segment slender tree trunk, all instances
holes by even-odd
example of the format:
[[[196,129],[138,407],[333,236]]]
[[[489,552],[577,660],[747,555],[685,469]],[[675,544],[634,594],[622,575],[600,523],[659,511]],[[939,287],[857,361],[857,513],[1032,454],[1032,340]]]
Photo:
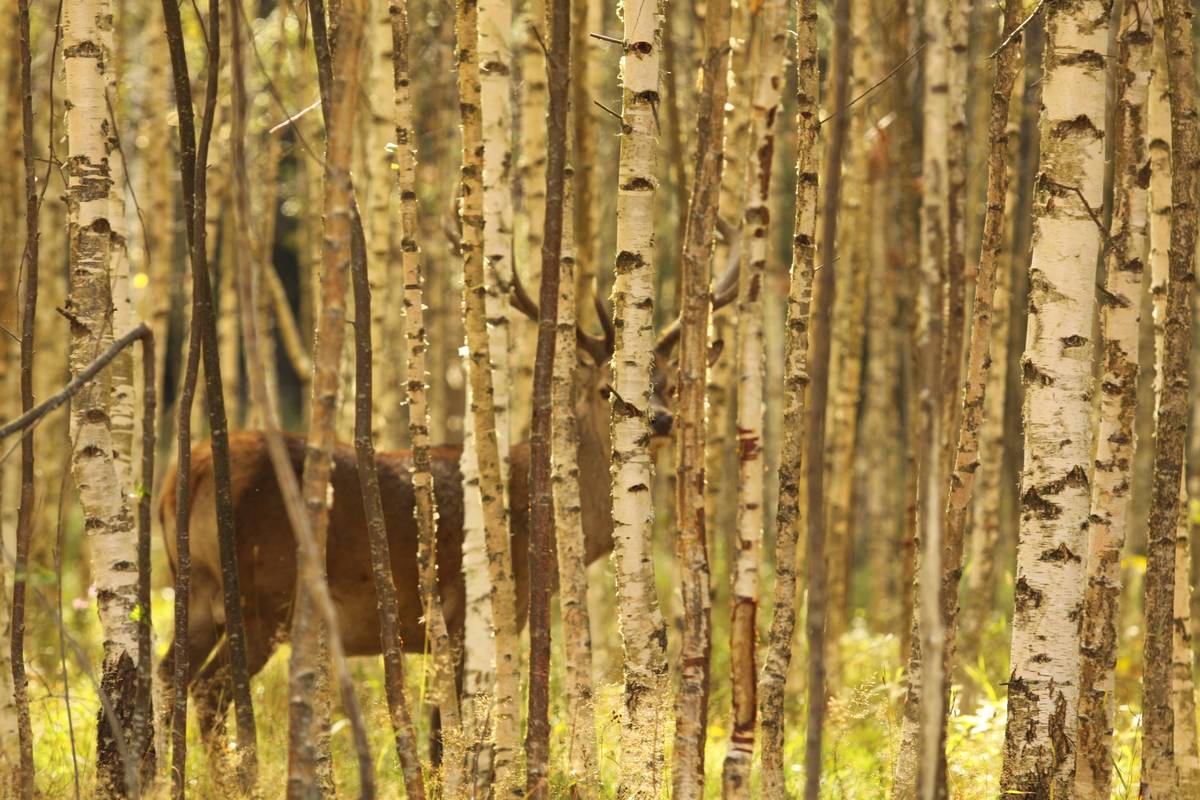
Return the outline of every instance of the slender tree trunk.
[[[815,278],[814,301],[809,355],[811,384],[809,390],[806,433],[808,525],[807,536],[808,593],[806,626],[809,652],[808,677],[808,708],[805,753],[805,800],[817,800],[820,786],[823,727],[827,705],[825,651],[828,594],[825,571],[826,521],[820,510],[824,508],[824,465],[826,405],[829,387],[831,311],[836,301],[835,267],[838,215],[842,160],[847,132],[847,113],[838,113],[833,119],[824,183],[822,242],[822,265]],[[849,100],[850,56],[850,0],[837,0],[834,11],[834,50],[832,108],[842,110]]]
[[[708,356],[709,280],[721,181],[729,47],[729,7],[725,0],[709,0],[706,19],[703,88],[698,108],[696,166],[687,219],[682,256],[682,323],[679,347],[678,407],[676,437],[676,508],[678,535],[676,552],[684,614],[681,682],[675,705],[676,724],[673,763],[673,796],[680,798],[700,798],[703,792],[711,638],[711,601],[709,595],[709,567],[704,515],[705,465],[704,455],[705,383]]]
[[[651,365],[647,357],[654,348],[654,210],[657,181],[657,108],[659,97],[659,54],[663,5],[657,0],[636,0],[619,8],[624,24],[624,54],[621,62],[622,106],[617,207],[616,260],[612,294],[615,319],[624,321],[616,330],[613,364],[612,441],[613,555],[624,657],[624,708],[617,798],[658,798],[663,767],[663,736],[667,723],[666,632],[656,595],[652,551],[652,474],[648,420],[651,391]]]
[[[565,662],[568,717],[567,771],[575,793],[588,798],[598,794],[598,767],[592,663],[586,547],[582,525],[578,459],[579,437],[574,411],[576,372],[576,273],[578,266],[574,221],[575,185],[573,170],[574,154],[568,146],[563,205],[563,223],[554,365],[551,390],[552,416],[551,461],[556,543]],[[579,40],[572,38],[572,54],[576,57],[587,51],[575,48]],[[572,116],[580,113],[576,107],[571,108]]]
[[[595,116],[591,93],[595,71],[592,67],[593,45],[606,45],[589,37],[589,32],[598,29],[589,25],[589,8],[603,8],[601,0],[573,0],[572,51],[572,71],[574,79],[571,85],[572,137],[573,156],[570,160],[572,165],[579,165],[580,169],[573,169],[573,180],[568,194],[573,208],[572,241],[575,251],[573,260],[575,287],[572,294],[581,316],[586,313],[597,269],[596,210],[593,206],[595,181],[592,169],[598,164]]]
[[[759,682],[758,693],[762,732],[762,794],[768,800],[778,800],[787,796],[783,755],[785,730],[784,701],[796,619],[797,543],[806,521],[800,499],[807,430],[806,394],[809,384],[809,320],[815,257],[815,239],[820,125],[816,27],[817,17],[816,0],[802,0],[799,10],[796,51],[798,127],[796,163],[796,208],[793,228],[791,277],[787,305],[787,332],[785,373],[784,444],[780,455],[779,492],[776,521],[774,606],[767,649]]]
[[[864,348],[864,319],[866,312],[866,286],[869,254],[868,235],[872,226],[863,215],[867,178],[867,112],[849,112],[846,156],[843,166],[842,214],[848,223],[841,227],[839,249],[846,290],[838,295],[837,305],[832,309],[833,323],[831,346],[831,394],[827,423],[828,427],[826,513],[828,517],[830,547],[828,556],[829,612],[826,635],[830,694],[835,694],[841,678],[840,641],[848,625],[856,516],[854,505],[854,462],[859,429],[859,406]],[[869,87],[872,55],[867,41],[872,25],[872,14],[867,0],[852,4],[850,27],[851,74],[850,97],[857,97]]]
[[[493,726],[495,731],[494,764],[497,796],[514,795],[521,784],[518,754],[520,723],[516,617],[511,546],[509,538],[493,381],[491,350],[486,324],[484,266],[484,196],[482,180],[484,170],[480,104],[479,58],[476,52],[478,16],[473,0],[458,0],[456,19],[459,58],[458,79],[463,138],[461,219],[464,274],[463,295],[468,348],[471,401],[483,512],[496,654]]]
[[[916,746],[916,793],[908,796],[894,788],[894,797],[912,796],[927,800],[946,795],[944,774],[939,770],[942,760],[941,731],[946,713],[943,686],[946,629],[942,601],[944,526],[944,492],[942,477],[946,464],[946,432],[956,416],[946,395],[957,396],[962,341],[963,276],[961,229],[958,234],[958,263],[950,264],[951,223],[961,226],[961,209],[956,220],[950,210],[955,181],[961,181],[962,164],[950,164],[950,159],[963,157],[949,148],[959,145],[950,133],[961,78],[952,77],[953,19],[958,12],[956,0],[936,0],[925,4],[923,29],[926,37],[922,177],[920,272],[921,280],[917,300],[914,358],[916,362],[918,478],[918,543],[916,632],[909,669],[909,701],[918,703]],[[914,715],[906,708],[906,722]]]
[[[1077,734],[1078,750],[1075,793],[1082,800],[1109,798],[1111,790],[1118,619],[1117,606],[1120,596],[1120,558],[1125,539],[1127,509],[1132,472],[1137,389],[1140,296],[1147,248],[1146,136],[1145,119],[1151,67],[1150,54],[1153,30],[1148,9],[1131,0],[1124,2],[1120,22],[1118,105],[1114,122],[1114,206],[1106,264],[1106,278],[1101,300],[1101,331],[1103,339],[1100,411],[1091,492],[1086,564],[1086,584],[1081,622],[1080,687]]]
[[[733,729],[723,771],[723,796],[729,799],[750,797],[750,770],[754,747],[757,705],[756,666],[757,613],[764,514],[764,468],[762,457],[764,405],[763,368],[764,282],[770,240],[770,194],[775,142],[775,118],[782,100],[783,64],[786,41],[786,3],[774,0],[761,6],[759,26],[762,42],[752,95],[751,144],[746,176],[747,198],[742,223],[742,261],[739,274],[737,357],[738,367],[738,454],[739,460],[737,546],[730,629],[731,677],[733,700]]]
[[[1038,182],[1032,263],[1030,267],[1030,319],[1023,369],[1025,389],[1025,445],[1009,689],[1009,714],[1000,790],[1069,797],[1075,778],[1075,755],[1071,726],[1077,715],[1079,652],[1078,614],[1082,611],[1084,536],[1090,502],[1088,463],[1091,458],[1092,337],[1095,290],[1094,273],[1102,232],[1094,215],[1101,206],[1104,168],[1105,72],[1109,3],[1084,0],[1071,6],[1047,6],[1041,138],[1041,178]]]
[[[920,212],[920,283],[916,295],[916,323],[913,350],[915,384],[908,391],[916,396],[913,437],[918,471],[916,502],[916,603],[912,626],[915,634],[907,658],[908,691],[906,695],[900,747],[894,770],[892,796],[898,800],[932,797],[939,793],[938,774],[941,719],[944,714],[942,685],[945,620],[941,612],[943,506],[942,469],[946,461],[942,444],[949,415],[943,398],[952,377],[957,395],[957,364],[952,371],[948,365],[951,332],[942,333],[954,314],[944,315],[944,302],[954,306],[953,292],[961,290],[961,282],[947,274],[948,210],[947,158],[949,113],[949,19],[952,12],[951,0],[928,0],[922,22],[925,45],[924,66],[922,189]]]
[[[313,377],[302,485],[304,502],[316,545],[316,553],[299,546],[296,560],[301,574],[325,576],[324,558],[329,522],[329,489],[338,410],[339,387],[345,337],[347,276],[351,261],[353,188],[350,176],[351,140],[357,103],[359,50],[362,44],[364,5],[356,0],[343,0],[337,27],[337,42],[332,53],[317,51],[318,71],[328,70],[328,78],[322,77],[323,94],[333,105],[325,105],[326,131],[323,214],[324,218],[320,302],[313,348]],[[328,704],[328,631],[320,616],[318,590],[305,581],[294,602],[291,633],[292,651],[289,666],[289,749],[288,794],[290,798],[317,797],[328,791],[329,733],[325,728],[321,706]],[[324,16],[323,3],[310,3],[310,17]],[[333,59],[329,67],[320,62],[325,58]]]
[[[511,0],[478,0],[478,61],[480,78],[483,161],[482,172],[484,225],[483,234],[483,253],[487,294],[486,309],[495,401],[496,424],[501,464],[501,476],[507,486],[509,451],[513,426],[510,414],[513,381],[510,376],[510,351],[514,345],[508,297],[512,280],[513,214],[512,199],[513,169],[512,73],[514,66],[511,44],[513,21]],[[540,115],[535,121],[541,126]]]
[[[25,800],[32,800],[35,788],[32,732],[24,652],[26,575],[32,534],[35,497],[35,444],[33,428],[23,431],[21,441],[21,483],[16,535],[16,549],[13,567],[13,590],[11,608],[3,596],[5,569],[0,568],[0,615],[10,611],[0,631],[10,633],[9,665],[11,672],[0,676],[0,791]],[[39,199],[37,194],[33,144],[33,88],[31,70],[31,38],[29,1],[20,0],[18,16],[20,98],[22,125],[21,150],[23,166],[26,225],[24,247],[20,344],[20,400],[22,414],[34,406],[33,368],[39,272]]]
[[[111,68],[112,34],[99,23],[111,14],[107,0],[71,0],[63,8],[63,46],[68,104],[69,149],[67,163],[68,234],[71,287],[67,305],[72,318],[70,364],[72,375],[81,372],[112,341],[112,277],[113,238],[122,234],[111,227],[113,181],[110,164],[115,148],[106,100],[106,71]],[[110,718],[101,710],[97,732],[98,791],[101,796],[118,796],[133,788],[136,767],[126,761],[125,743],[131,741],[137,677],[137,577],[124,566],[137,563],[134,520],[121,484],[115,460],[108,378],[99,378],[86,387],[72,404],[72,471],[91,544],[94,577],[105,644],[100,690],[109,698],[119,730],[114,730]]]
[[[1197,140],[1197,115],[1194,84],[1192,10],[1190,3],[1165,0],[1163,25],[1171,114],[1171,202],[1169,261],[1158,408],[1155,431],[1154,479],[1148,534],[1146,585],[1145,696],[1144,702],[1145,738],[1141,791],[1144,798],[1170,797],[1180,792],[1194,792],[1197,781],[1193,735],[1185,769],[1179,769],[1175,760],[1176,721],[1170,692],[1175,582],[1187,577],[1176,574],[1178,511],[1176,504],[1180,488],[1188,412],[1188,370],[1191,344],[1190,309],[1196,240],[1196,222],[1200,145]]]
[[[1006,162],[1009,102],[1019,63],[1018,41],[1007,41],[1023,19],[1019,2],[1011,1],[1005,11],[1002,39],[1008,45],[997,55],[988,125],[988,178],[983,235],[972,308],[966,379],[962,387],[961,411],[945,416],[946,421],[959,427],[947,429],[954,455],[945,506],[939,602],[946,641],[943,670],[940,731],[938,793],[943,796],[947,793],[945,752],[946,716],[950,701],[950,681],[959,608],[959,586],[963,565],[963,552],[975,474],[979,464],[980,437],[991,365],[991,334],[997,267],[1003,248],[1008,171]],[[951,272],[959,268],[951,262],[962,257],[962,224],[960,204],[965,185],[955,186],[956,166],[950,165],[950,199],[948,211],[949,252],[947,257]],[[951,74],[962,66],[955,66],[956,26],[965,15],[965,8],[950,8],[951,56]],[[951,85],[950,139],[965,135],[965,130],[956,131],[962,116],[954,106],[954,89]],[[957,300],[952,297],[947,325],[957,325],[953,309]],[[954,345],[947,345],[944,352],[955,358]],[[962,336],[949,329],[947,337]],[[950,153],[953,158],[956,148],[952,141]]]
[[[946,200],[944,319],[941,396],[943,420],[942,429],[944,460],[941,473],[949,481],[954,473],[960,421],[964,409],[962,373],[967,299],[966,255],[967,157],[967,84],[970,68],[968,61],[968,22],[970,0],[947,0],[945,5],[946,87],[946,125],[945,180]],[[946,545],[953,549],[954,532],[946,530]]]
[[[400,247],[404,279],[403,305],[409,379],[406,385],[413,458],[412,477],[415,499],[414,512],[417,524],[422,606],[433,657],[434,674],[432,682],[443,728],[443,789],[447,797],[457,797],[464,789],[464,741],[456,678],[456,656],[444,616],[437,580],[436,507],[431,468],[426,356],[428,350],[424,311],[424,277],[420,262],[419,225],[417,201],[417,151],[411,83],[410,40],[407,2],[390,2],[396,148],[395,157],[399,198]]]
[[[564,225],[570,210],[564,203],[568,145],[571,20],[571,0],[552,0],[548,15],[549,38],[547,62],[548,93],[546,185],[546,202],[539,303],[540,310],[533,381],[531,437],[529,575],[546,576],[554,574],[555,513],[552,482],[552,381],[554,373],[560,284],[571,282],[561,280],[560,268],[564,239]],[[527,797],[543,800],[549,797],[550,747],[550,580],[530,581],[529,617],[530,641],[527,733],[525,743]]]

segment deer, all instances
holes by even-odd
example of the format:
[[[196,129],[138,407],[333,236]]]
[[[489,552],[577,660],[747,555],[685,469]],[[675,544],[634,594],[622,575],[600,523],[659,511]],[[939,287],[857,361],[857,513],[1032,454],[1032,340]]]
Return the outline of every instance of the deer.
[[[262,431],[231,432],[229,440],[237,565],[244,612],[248,673],[257,674],[288,635],[297,574],[296,544]],[[189,489],[191,582],[186,640],[173,640],[158,667],[164,686],[171,686],[176,648],[187,647],[190,687],[203,740],[210,743],[220,738],[232,692],[215,512],[215,489],[211,441],[193,446]],[[332,491],[325,570],[347,656],[373,656],[382,653],[377,607],[354,447],[339,443],[333,456]],[[581,487],[610,486],[610,366],[615,344],[615,325],[601,299],[593,298],[604,336],[595,336],[576,325],[577,365],[573,404],[579,438],[578,464]],[[376,461],[400,613],[399,626],[404,652],[422,652],[425,640],[422,602],[419,591],[411,450],[377,452]],[[460,468],[461,444],[432,446],[430,453],[437,510],[437,564],[442,606],[452,641],[461,641],[465,618],[465,581],[462,569],[464,500]],[[528,553],[530,444],[525,441],[511,445],[507,492],[519,626],[523,628],[528,604]],[[673,425],[668,360],[681,332],[678,318],[661,332],[654,351],[653,394],[647,421],[653,444],[668,442]],[[581,519],[589,564],[613,551],[611,493],[585,489],[581,494]],[[176,467],[171,466],[161,482],[159,516],[172,576],[177,571],[176,514]],[[731,264],[710,294],[714,311],[736,296],[736,255],[731,253]],[[517,275],[510,296],[513,307],[536,321],[539,309],[521,285]],[[305,440],[296,434],[283,435],[296,476],[301,475],[305,456]]]

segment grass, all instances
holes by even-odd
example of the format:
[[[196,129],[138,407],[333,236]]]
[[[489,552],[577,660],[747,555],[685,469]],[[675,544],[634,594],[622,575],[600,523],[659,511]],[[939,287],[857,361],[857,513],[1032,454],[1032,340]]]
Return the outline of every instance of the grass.
[[[898,741],[905,684],[895,637],[872,632],[857,618],[839,644],[842,680],[830,702],[824,742],[823,798],[866,800],[887,797]],[[996,797],[1006,717],[1003,681],[1007,675],[1007,629],[998,615],[985,632],[984,656],[955,687],[947,743],[951,797],[968,799]],[[56,642],[40,644],[30,674],[38,790],[48,797],[73,797],[74,791],[70,733]],[[287,648],[283,646],[253,683],[259,742],[259,797],[283,797],[287,766]],[[1114,798],[1133,798],[1137,791],[1140,716],[1136,703],[1139,672],[1137,629],[1126,630],[1126,646],[1118,666],[1118,715],[1114,749]],[[382,685],[382,666],[378,659],[355,659],[352,664],[376,763],[381,798],[404,798]],[[614,797],[619,771],[621,693],[619,644],[609,643],[597,653],[598,673],[596,716],[600,753],[600,771],[606,797]],[[80,797],[93,797],[96,710],[98,706],[93,677],[72,656],[68,671]],[[708,797],[719,797],[721,768],[730,729],[728,683],[714,678],[707,752]],[[193,721],[189,731],[188,786],[192,798],[237,797],[224,769],[211,763],[198,738]],[[795,668],[790,686],[785,761],[791,791],[802,791],[804,738],[803,668]],[[563,697],[561,653],[555,652],[552,667],[552,740],[554,797],[570,794],[561,769],[568,729]],[[98,663],[101,638],[94,605],[86,596],[66,603],[66,628],[94,665]],[[335,711],[332,740],[340,796],[357,797],[358,779],[347,720]],[[169,637],[172,604],[169,589],[155,592],[154,617],[160,655]],[[416,708],[423,696],[423,658],[411,655],[406,661],[409,697]],[[415,709],[422,754],[428,746],[428,716]],[[728,663],[723,635],[714,636],[714,663]],[[756,767],[752,780],[756,788],[759,780]],[[663,731],[669,747],[671,730]],[[793,663],[804,656],[798,648]]]

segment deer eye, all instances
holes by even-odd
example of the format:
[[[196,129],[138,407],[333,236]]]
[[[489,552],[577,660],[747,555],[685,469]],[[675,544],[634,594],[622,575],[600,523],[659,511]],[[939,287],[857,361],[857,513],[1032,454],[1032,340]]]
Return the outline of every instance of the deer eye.
[[[609,400],[612,394],[611,388],[607,386],[602,386],[599,391],[601,397],[605,400]]]

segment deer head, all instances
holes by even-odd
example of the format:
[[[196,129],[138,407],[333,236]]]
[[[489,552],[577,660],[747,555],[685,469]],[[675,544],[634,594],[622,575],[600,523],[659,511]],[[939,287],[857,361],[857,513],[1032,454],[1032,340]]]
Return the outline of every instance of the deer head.
[[[604,444],[603,451],[608,452],[609,434],[608,427],[611,391],[611,362],[615,345],[615,324],[610,311],[598,295],[593,294],[593,305],[603,330],[603,337],[593,336],[576,323],[576,347],[578,358],[573,405],[583,442],[590,436]],[[647,422],[655,445],[663,445],[671,436],[674,419],[671,409],[676,387],[678,366],[672,355],[679,338],[682,320],[678,317],[663,329],[654,348],[651,381],[652,392]],[[710,291],[711,311],[716,311],[733,301],[737,296],[740,258],[740,238],[735,228],[718,217],[718,231],[729,245],[727,267]],[[535,322],[539,320],[539,308],[522,284],[518,270],[514,270],[511,301],[515,308]],[[723,351],[723,342],[719,340],[711,343],[709,357],[710,366]]]

